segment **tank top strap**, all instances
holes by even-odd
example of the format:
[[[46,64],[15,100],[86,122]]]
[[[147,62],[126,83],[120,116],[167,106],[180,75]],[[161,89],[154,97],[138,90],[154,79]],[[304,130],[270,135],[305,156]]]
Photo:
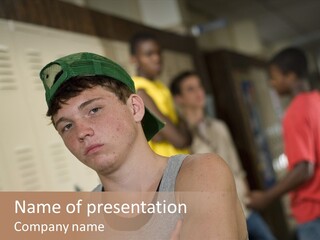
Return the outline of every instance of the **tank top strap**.
[[[177,176],[182,164],[184,160],[188,155],[184,154],[178,154],[180,155],[176,155],[169,158],[168,161],[166,168],[163,175],[159,189],[159,192],[173,192],[175,189],[175,185]]]

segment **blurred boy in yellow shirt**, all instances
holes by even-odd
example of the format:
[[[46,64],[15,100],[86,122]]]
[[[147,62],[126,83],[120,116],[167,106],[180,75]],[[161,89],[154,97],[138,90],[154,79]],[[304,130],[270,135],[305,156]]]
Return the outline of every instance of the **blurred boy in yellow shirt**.
[[[138,33],[131,38],[130,47],[133,62],[137,65],[136,74],[133,78],[138,93],[145,103],[147,107],[163,121],[167,124],[149,143],[153,150],[160,155],[166,156],[189,153],[188,147],[191,145],[191,135],[188,130],[186,123],[179,118],[175,110],[172,96],[169,89],[159,80],[156,78],[160,75],[162,68],[162,63],[161,48],[156,38],[150,34],[146,33]]]

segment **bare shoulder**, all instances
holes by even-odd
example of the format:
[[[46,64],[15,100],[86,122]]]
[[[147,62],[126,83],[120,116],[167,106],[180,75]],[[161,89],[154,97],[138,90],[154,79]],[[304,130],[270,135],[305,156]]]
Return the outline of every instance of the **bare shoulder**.
[[[223,159],[217,155],[213,153],[208,153],[204,154],[194,154],[187,157],[184,161],[181,167],[176,183],[176,191],[201,191],[224,190],[228,190],[233,191],[234,183],[233,176],[229,168],[229,167]]]
[[[176,202],[183,203],[187,206],[187,210],[183,217],[183,221],[180,235],[181,239],[247,239],[246,223],[240,203],[237,196],[234,179],[232,174],[228,166],[224,160],[217,155],[211,154],[197,154],[188,156],[182,165],[176,181]]]

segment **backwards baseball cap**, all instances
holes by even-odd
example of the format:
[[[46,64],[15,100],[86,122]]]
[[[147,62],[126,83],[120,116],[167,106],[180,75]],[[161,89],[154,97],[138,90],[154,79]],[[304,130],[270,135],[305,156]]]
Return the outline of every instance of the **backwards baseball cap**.
[[[63,83],[73,77],[80,76],[105,76],[121,82],[127,86],[134,94],[136,91],[133,80],[123,68],[109,59],[93,53],[82,52],[65,56],[54,61],[46,65],[40,72],[40,77],[44,86],[47,105],[50,106],[56,92]],[[145,109],[145,114],[142,120],[142,126],[147,140],[150,140],[158,131],[164,127],[164,123],[161,121],[146,108]]]

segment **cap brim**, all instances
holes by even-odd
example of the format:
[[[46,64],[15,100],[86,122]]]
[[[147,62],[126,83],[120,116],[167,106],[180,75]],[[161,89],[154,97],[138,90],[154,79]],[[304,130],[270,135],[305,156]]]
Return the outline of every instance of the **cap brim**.
[[[145,107],[145,112],[144,116],[142,120],[142,125],[144,132],[145,135],[148,141],[152,139],[152,137],[162,129],[165,125],[165,123],[163,122],[154,115],[150,110]]]

